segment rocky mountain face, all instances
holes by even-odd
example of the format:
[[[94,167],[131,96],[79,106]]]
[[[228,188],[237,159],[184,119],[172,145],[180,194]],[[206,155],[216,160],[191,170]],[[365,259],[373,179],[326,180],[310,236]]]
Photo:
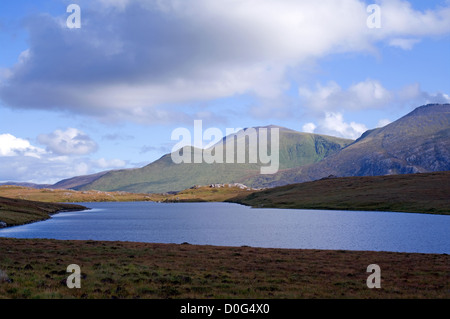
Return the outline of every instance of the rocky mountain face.
[[[441,105],[433,104],[420,107],[396,121],[384,127],[368,131],[361,136],[358,140],[332,155],[317,163],[310,165],[281,172],[271,178],[259,177],[252,182],[258,185],[269,187],[320,179],[332,175],[340,177],[349,176],[371,176],[418,173],[450,170],[450,104]]]

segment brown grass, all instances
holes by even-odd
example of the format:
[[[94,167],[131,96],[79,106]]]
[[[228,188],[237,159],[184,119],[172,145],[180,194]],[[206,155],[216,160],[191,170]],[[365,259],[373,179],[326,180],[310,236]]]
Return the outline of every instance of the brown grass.
[[[119,191],[117,192],[106,192],[93,190],[89,191],[80,191],[60,189],[39,189],[17,186],[6,185],[0,187],[0,196],[11,198],[36,201],[60,203],[95,202],[108,202],[115,201],[119,202],[136,201],[164,201],[168,202],[199,201],[213,201],[218,202],[226,200],[242,194],[248,195],[256,190],[241,189],[238,187],[232,187],[212,188],[208,186],[204,186],[193,189],[189,189],[173,194],[160,194],[132,193]]]
[[[294,184],[253,193],[249,195],[242,194],[228,201],[236,202],[255,207],[267,207],[311,209],[354,210],[408,212],[415,213],[444,214],[450,214],[450,171],[421,174],[363,177],[332,178],[298,184]]]
[[[257,191],[253,189],[242,189],[238,187],[229,187],[227,186],[219,188],[213,188],[209,186],[202,186],[194,189],[188,189],[180,192],[174,195],[166,196],[162,201],[183,202],[222,202],[228,200],[237,196],[242,196],[251,194]]]
[[[139,194],[124,192],[105,192],[93,190],[89,191],[80,191],[61,189],[38,189],[27,187],[5,185],[0,187],[0,196],[11,198],[35,201],[48,202],[63,202],[67,203],[86,202],[124,201],[148,201],[159,200],[163,198],[163,195],[145,194]]]
[[[450,259],[449,255],[375,252],[275,249],[244,247],[221,247],[185,245],[118,242],[9,239],[0,239],[0,267],[8,281],[0,282],[0,298],[131,298],[154,299],[177,298],[224,298],[267,299],[290,298],[296,299],[325,298],[329,299],[342,298],[414,298],[433,299],[450,297],[449,283]],[[67,266],[74,263],[81,267],[81,289],[68,289],[65,283]],[[365,282],[370,274],[366,272],[368,264],[377,264],[381,267],[382,289],[368,289]]]
[[[51,215],[61,211],[83,210],[87,208],[80,205],[57,203],[49,203],[6,198],[0,196],[0,221],[7,224],[7,226],[15,226],[42,220],[48,219]]]

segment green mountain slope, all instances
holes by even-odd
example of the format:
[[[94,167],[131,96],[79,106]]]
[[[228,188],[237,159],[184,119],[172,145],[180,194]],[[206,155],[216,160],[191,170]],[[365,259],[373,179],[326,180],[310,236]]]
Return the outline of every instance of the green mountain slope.
[[[89,190],[93,189],[105,191],[118,191],[158,193],[172,191],[179,191],[197,185],[203,185],[217,183],[233,183],[246,182],[259,175],[261,166],[267,166],[260,163],[249,163],[248,157],[245,164],[226,163],[226,144],[219,144],[223,145],[224,163],[209,164],[205,163],[188,163],[176,164],[172,161],[171,154],[166,154],[158,160],[142,168],[110,171],[91,182],[74,188],[81,190]],[[279,127],[279,149],[280,169],[288,169],[318,162],[353,142],[352,140],[313,134],[297,132],[286,128]],[[234,134],[238,145],[246,140],[245,134],[247,130]],[[187,146],[182,152],[188,152],[193,159],[194,154],[202,151]],[[248,155],[248,140],[244,152]],[[260,127],[256,129],[258,139]],[[236,146],[234,146],[235,155],[238,151]],[[263,128],[275,128],[273,126]]]
[[[47,188],[60,189],[75,189],[90,183],[96,180],[107,173],[108,171],[98,173],[89,175],[79,176],[67,179],[62,180],[54,184]]]
[[[279,144],[279,172],[272,175],[260,174],[261,162],[251,163],[246,158],[246,164],[209,164],[205,163],[195,164],[176,164],[172,161],[171,154],[166,154],[158,160],[142,168],[112,171],[81,177],[76,177],[65,181],[59,185],[81,190],[123,191],[157,193],[182,190],[197,185],[204,185],[218,183],[241,183],[255,188],[272,187],[315,180],[333,175],[341,177],[350,176],[371,176],[418,173],[450,170],[450,104],[433,104],[420,107],[398,120],[384,127],[368,131],[355,141],[328,136],[296,132],[286,128],[272,126],[247,129],[234,134],[238,145],[244,145],[245,153],[248,154],[248,144],[250,140],[246,135],[253,129],[259,132],[263,128],[278,128],[280,133]],[[190,148],[183,149],[183,154],[189,154],[191,158],[202,150]],[[227,147],[219,143],[214,146],[223,148],[225,162]],[[233,150],[237,153],[237,145]]]
[[[269,187],[315,180],[332,175],[341,177],[350,176],[372,176],[402,174],[419,173],[450,170],[450,104],[440,105],[435,104],[420,107],[398,120],[384,127],[368,131],[353,143],[336,153],[315,164],[283,171],[273,176],[257,176],[252,179],[252,184]]]

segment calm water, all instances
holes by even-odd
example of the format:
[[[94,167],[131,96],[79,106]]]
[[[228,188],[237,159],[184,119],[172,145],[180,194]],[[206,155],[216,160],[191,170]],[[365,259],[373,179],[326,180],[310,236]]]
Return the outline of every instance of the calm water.
[[[236,204],[222,203],[186,203],[168,204],[145,202],[125,203],[80,203],[92,209],[88,211],[59,213],[48,220],[31,224],[0,230],[0,237],[109,240],[163,243],[179,243],[188,242],[192,244],[230,246],[239,246],[246,245],[256,247],[359,250],[435,253],[450,253],[450,216],[380,212],[321,211],[302,210],[254,209]]]

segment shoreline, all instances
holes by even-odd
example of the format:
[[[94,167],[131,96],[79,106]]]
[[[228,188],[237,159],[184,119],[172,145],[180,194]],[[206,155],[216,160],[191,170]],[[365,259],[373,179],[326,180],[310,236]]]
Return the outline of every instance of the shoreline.
[[[356,177],[330,177],[314,181],[288,185],[260,190],[231,187],[198,186],[171,194],[142,194],[119,191],[112,192],[98,191],[80,191],[56,189],[36,189],[18,186],[0,186],[0,196],[10,198],[50,203],[124,202],[130,201],[179,203],[184,202],[221,202],[236,203],[255,208],[303,209],[312,210],[334,210],[407,213],[441,215],[450,215],[450,201],[448,197],[450,190],[450,171],[426,173],[397,175]],[[0,197],[0,210],[2,205]]]
[[[448,196],[450,189],[450,171],[429,173],[362,177],[348,177],[326,178],[314,181],[287,185],[265,190],[246,195],[244,194],[225,200],[229,202],[234,202],[256,208],[310,209],[311,210],[337,210],[412,213],[439,215],[450,215],[450,200]]]
[[[17,199],[12,198],[0,197],[0,221],[3,225],[0,229],[29,224],[36,222],[47,220],[53,215],[66,211],[77,211],[90,210],[87,207],[75,204],[63,203],[50,203]]]
[[[449,216],[450,213],[435,212],[429,213],[425,212],[403,211],[372,210],[368,210],[347,208],[336,208],[330,207],[316,208],[298,207],[268,206],[252,205],[238,199],[237,200],[231,199],[232,200],[218,201],[213,201],[211,202],[221,203],[236,204],[257,209],[272,209],[295,210],[322,211],[335,211],[333,212],[341,211],[358,212],[381,213],[411,214],[434,215],[445,216]],[[66,212],[91,210],[91,208],[82,206],[83,208],[66,209],[66,208],[50,212],[47,212],[48,216],[42,216],[42,218],[28,221],[20,224],[15,224],[4,226],[1,225],[3,221],[0,219],[0,230],[3,229],[30,224],[37,222],[48,220],[53,215]],[[101,201],[104,202],[114,202],[118,203],[127,202],[147,202],[167,204],[186,203],[211,203],[210,201],[200,200],[188,200],[166,201],[133,200],[135,201]],[[84,202],[58,203],[53,203],[56,204],[80,206],[80,203],[100,203],[97,201]]]
[[[398,211],[376,210],[365,210],[361,209],[339,208],[328,207],[318,208],[294,207],[272,206],[268,206],[252,205],[246,202],[239,197],[228,200],[222,201],[188,200],[166,201],[132,200],[134,201],[101,201],[104,202],[145,202],[160,203],[164,204],[168,203],[172,204],[181,203],[209,203],[213,202],[220,203],[236,204],[241,205],[255,209],[272,209],[295,210],[324,211],[338,211],[361,212],[386,213],[409,214],[437,215],[444,216],[449,216],[450,213],[431,213],[408,211]],[[10,224],[6,223],[6,227],[1,224],[5,223],[1,218],[1,209],[0,212],[0,230],[3,229],[19,226],[47,220],[53,215],[66,212],[77,211],[91,210],[91,208],[80,205],[80,204],[93,203],[100,203],[97,201],[89,201],[66,203],[61,202],[59,203],[52,203],[21,200],[22,201],[38,203],[38,205],[43,204],[47,205],[49,204],[69,206],[76,206],[76,208],[64,208],[48,211],[43,215],[35,219],[30,219],[21,223]],[[1,207],[1,199],[5,199],[4,197],[0,197],[0,209]],[[10,200],[18,201],[17,199],[7,198]]]
[[[203,243],[192,244],[188,242],[178,243],[176,241],[172,242],[147,241],[129,240],[125,240],[109,239],[96,239],[92,238],[82,239],[60,239],[49,237],[45,239],[70,241],[83,241],[87,240],[113,243],[116,242],[126,242],[142,244],[180,245],[187,244],[185,245],[220,247],[236,248],[243,247],[249,247],[259,249],[274,249],[297,250],[316,250],[337,251],[360,252],[387,253],[410,254],[427,254],[446,255],[450,254],[450,251],[443,250],[433,251],[411,251],[384,250],[366,249],[338,248],[316,248],[288,247],[266,246],[256,246],[244,244],[227,245]],[[51,214],[50,213],[48,218],[29,222],[28,224],[44,221],[59,213],[79,211],[89,211],[96,208],[84,207],[84,209],[64,209]],[[22,239],[37,240],[44,239],[39,237],[34,238],[20,237],[2,237],[0,233],[0,238]],[[372,213],[401,214],[409,214],[405,212],[380,212],[366,211],[360,213]],[[223,202],[223,204],[231,204],[242,205],[249,208],[249,205],[231,202]],[[11,225],[11,226],[0,228],[0,230],[5,229],[22,226],[23,225]],[[90,203],[84,202],[80,204],[88,204]],[[132,201],[130,203],[134,203],[137,201]],[[419,213],[410,213],[414,215]],[[123,204],[127,202],[119,202]],[[167,203],[159,203],[163,205]],[[309,211],[315,211],[314,209]],[[446,216],[445,214],[440,216]]]
[[[9,229],[14,227],[18,227],[35,223],[41,222],[47,220],[51,218],[51,216],[61,213],[67,212],[86,211],[90,210],[92,209],[87,207],[83,209],[73,209],[71,210],[65,209],[51,213],[48,213],[48,217],[44,217],[41,219],[39,219],[31,221],[21,224],[14,225],[0,226],[0,230],[5,229]],[[2,222],[0,219],[0,223]]]
[[[445,212],[425,212],[403,211],[376,210],[362,209],[342,208],[325,207],[323,208],[291,207],[275,206],[260,206],[256,205],[254,206],[250,204],[244,202],[236,201],[225,201],[228,203],[232,203],[237,204],[256,209],[273,209],[292,210],[296,210],[319,211],[330,211],[337,212],[341,211],[354,212],[380,213],[408,214],[432,215],[441,216],[450,216],[450,211],[449,213]]]

